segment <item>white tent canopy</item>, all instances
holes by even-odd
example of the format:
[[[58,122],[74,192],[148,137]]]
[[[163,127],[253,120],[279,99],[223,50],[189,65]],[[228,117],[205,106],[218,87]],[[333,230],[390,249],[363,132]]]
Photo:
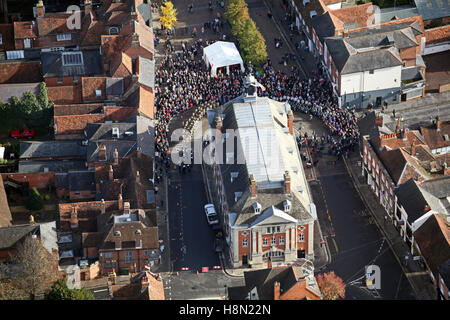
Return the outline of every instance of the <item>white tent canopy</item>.
[[[211,75],[215,76],[218,68],[226,67],[226,70],[229,75],[229,67],[235,65],[239,64],[242,71],[245,71],[242,59],[234,43],[230,42],[217,41],[203,49],[203,58],[207,66],[211,68]]]

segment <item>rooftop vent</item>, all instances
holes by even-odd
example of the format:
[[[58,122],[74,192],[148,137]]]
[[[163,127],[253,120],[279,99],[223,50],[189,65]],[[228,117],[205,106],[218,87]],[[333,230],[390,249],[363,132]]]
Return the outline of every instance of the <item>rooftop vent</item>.
[[[127,136],[131,136],[135,134],[134,133],[133,131],[125,131],[125,133],[123,133]]]

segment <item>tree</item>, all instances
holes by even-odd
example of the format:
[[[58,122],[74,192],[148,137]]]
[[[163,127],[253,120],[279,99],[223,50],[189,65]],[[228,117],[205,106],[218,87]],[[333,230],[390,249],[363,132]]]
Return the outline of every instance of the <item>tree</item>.
[[[46,293],[45,299],[48,300],[95,300],[93,294],[88,290],[84,288],[78,289],[72,289],[68,288],[67,283],[67,278],[63,278],[57,280],[53,285],[51,289],[47,295]]]
[[[39,192],[34,186],[31,190],[31,193],[26,202],[26,208],[29,210],[39,210],[43,208],[44,204],[44,200],[42,196]]]
[[[177,11],[174,7],[172,2],[168,1],[163,5],[161,6],[161,10],[162,14],[160,18],[160,22],[163,27],[170,30],[174,27],[177,21]]]
[[[12,285],[20,291],[31,300],[33,300],[39,295],[43,294],[49,290],[56,277],[57,271],[55,271],[53,255],[46,250],[39,239],[28,236],[23,242],[17,246],[17,251],[12,258],[13,263],[23,266],[23,271],[12,279]]]
[[[225,16],[228,21],[232,27],[239,19],[238,14],[242,13],[243,12],[248,18],[248,8],[246,3],[245,0],[230,0],[229,4],[228,4]]]
[[[340,298],[345,299],[345,290],[346,286],[341,278],[336,275],[332,270],[331,272],[323,274],[319,274],[317,277],[317,282],[320,289],[323,294],[325,300],[336,300]]]
[[[242,33],[245,27],[246,22],[250,19],[247,8],[244,8],[239,11],[235,17],[235,20],[233,24],[230,23],[232,29],[232,33],[238,38],[242,38]]]

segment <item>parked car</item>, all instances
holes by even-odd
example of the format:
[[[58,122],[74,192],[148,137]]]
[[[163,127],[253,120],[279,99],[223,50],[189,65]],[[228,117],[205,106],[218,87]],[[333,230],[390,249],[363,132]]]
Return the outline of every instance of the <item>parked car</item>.
[[[19,139],[26,138],[30,139],[30,138],[34,137],[35,133],[36,132],[32,129],[28,129],[27,128],[23,129],[18,129],[11,131],[11,137],[15,139]]]
[[[206,204],[204,207],[208,223],[210,225],[218,224],[219,222],[218,216],[216,212],[213,204]]]

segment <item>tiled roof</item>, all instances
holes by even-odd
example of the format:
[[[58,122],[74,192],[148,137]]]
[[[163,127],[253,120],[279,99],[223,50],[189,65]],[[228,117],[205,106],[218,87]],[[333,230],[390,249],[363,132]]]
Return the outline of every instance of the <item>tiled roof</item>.
[[[371,3],[362,4],[354,6],[346,7],[340,9],[329,11],[331,15],[332,15],[338,19],[340,23],[339,29],[344,28],[350,23],[354,24],[354,27],[360,27],[367,26],[367,22],[373,14],[374,10]]]
[[[20,241],[28,235],[32,233],[34,234],[38,232],[39,228],[39,225],[13,225],[15,226],[3,227],[0,228],[0,249],[9,249],[13,247]]]
[[[58,116],[54,116],[54,121],[56,128],[55,133],[56,135],[67,134],[78,134],[83,133],[85,128],[88,123],[104,122],[105,118],[104,114],[83,114],[81,115]]]
[[[0,62],[0,84],[21,83],[34,83],[43,81],[41,69],[41,65],[40,61],[7,61],[3,62]]]
[[[425,32],[426,44],[435,44],[444,42],[449,41],[450,37],[450,24],[445,26],[437,27],[438,28],[425,29]]]
[[[41,52],[42,70],[44,77],[83,76],[97,76],[103,74],[103,66],[101,62],[101,56],[98,49],[93,50],[86,50],[75,52]],[[81,63],[73,64],[64,64],[63,57],[65,55],[78,53],[81,52],[82,58]]]
[[[39,36],[45,36],[51,34],[73,33],[75,31],[68,28],[67,24],[68,18],[72,15],[69,13],[53,13],[51,14],[46,14],[42,17],[36,17],[37,27]]]
[[[20,159],[45,158],[64,158],[71,157],[75,158],[84,157],[86,153],[86,147],[75,141],[24,141],[20,143],[20,150],[19,155]]]
[[[436,124],[433,124],[426,126],[421,127],[420,130],[429,148],[433,150],[436,149],[450,146],[450,138],[446,140],[445,136],[450,137],[450,121],[440,121],[440,131],[437,130]]]
[[[107,77],[82,77],[82,98],[84,102],[93,101],[101,101],[106,99],[106,85]],[[100,90],[100,96],[97,96],[97,90]]]
[[[0,51],[14,50],[15,46],[14,37],[14,28],[13,24],[0,24],[0,33],[2,37],[2,44],[0,44]]]
[[[450,259],[450,228],[449,223],[445,220],[446,218],[434,213],[414,232],[414,238],[420,249],[421,254],[425,259],[436,279],[437,277],[437,267],[449,259]]]
[[[81,93],[81,85],[78,84],[76,85],[47,87],[48,91],[48,96],[49,100],[56,104],[76,104],[82,102]]]
[[[17,39],[24,39],[28,38],[31,39],[35,39],[38,37],[37,34],[37,25],[31,21],[17,22],[17,21],[13,23],[14,27],[14,38]]]
[[[450,288],[450,259],[448,259],[448,260],[437,267],[438,271],[447,288]]]
[[[8,203],[7,197],[4,186],[3,180],[0,176],[0,227],[3,227],[10,226],[12,222],[12,218]]]
[[[440,18],[449,17],[450,15],[450,6],[448,0],[436,1],[438,0],[414,0],[416,6],[420,14],[423,18],[423,20],[431,20]]]
[[[91,103],[87,104],[65,104],[61,105],[55,104],[54,107],[54,116],[60,116],[77,115],[97,113],[101,113],[103,108],[103,103]]]

